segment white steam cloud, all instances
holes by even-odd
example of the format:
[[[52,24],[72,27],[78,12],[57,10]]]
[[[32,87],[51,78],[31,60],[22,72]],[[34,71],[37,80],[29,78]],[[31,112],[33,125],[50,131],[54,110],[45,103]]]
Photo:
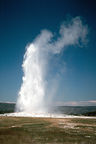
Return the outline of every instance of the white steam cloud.
[[[45,112],[46,110],[47,101],[49,100],[48,96],[46,91],[48,91],[46,85],[47,70],[49,65],[48,66],[49,56],[52,55],[59,54],[60,52],[66,48],[71,45],[81,45],[86,44],[87,39],[86,38],[86,37],[88,33],[88,29],[87,25],[83,24],[81,19],[79,18],[81,17],[78,17],[71,19],[70,22],[65,23],[60,26],[59,35],[59,36],[55,41],[53,33],[47,30],[42,30],[40,34],[37,37],[31,44],[27,46],[22,66],[24,74],[23,79],[23,81],[20,89],[18,98],[16,106],[16,111],[29,112],[34,112],[38,113],[41,112]],[[48,92],[50,98],[50,96],[51,92],[52,91]],[[47,95],[47,99],[46,97]]]

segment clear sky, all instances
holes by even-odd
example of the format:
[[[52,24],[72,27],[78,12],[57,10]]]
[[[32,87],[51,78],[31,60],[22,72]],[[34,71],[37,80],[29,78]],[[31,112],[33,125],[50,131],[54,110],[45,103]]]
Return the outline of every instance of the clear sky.
[[[42,29],[47,29],[53,32],[57,32],[60,25],[68,16],[74,17],[81,16],[84,22],[88,25],[89,29],[88,42],[87,46],[80,48],[75,47],[69,48],[62,54],[60,60],[65,63],[65,69],[61,74],[62,78],[58,93],[54,99],[56,101],[62,101],[66,102],[71,101],[77,101],[78,103],[84,101],[90,101],[95,103],[96,99],[96,1],[94,0],[37,0],[0,0],[0,101],[16,101],[18,92],[20,88],[22,80],[22,74],[23,76],[21,65],[23,60],[23,56],[25,52],[25,46],[29,43],[33,41],[35,37],[39,34]],[[53,73],[56,71],[54,69]]]

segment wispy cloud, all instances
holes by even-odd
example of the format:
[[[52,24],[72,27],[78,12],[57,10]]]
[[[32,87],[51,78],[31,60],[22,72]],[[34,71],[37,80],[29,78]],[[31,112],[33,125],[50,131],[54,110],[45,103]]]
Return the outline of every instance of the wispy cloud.
[[[55,103],[54,105],[61,106],[96,106],[96,100],[91,100],[89,101],[74,101],[62,102],[60,101]]]
[[[0,101],[0,103],[4,103],[15,104],[17,102],[5,101]]]

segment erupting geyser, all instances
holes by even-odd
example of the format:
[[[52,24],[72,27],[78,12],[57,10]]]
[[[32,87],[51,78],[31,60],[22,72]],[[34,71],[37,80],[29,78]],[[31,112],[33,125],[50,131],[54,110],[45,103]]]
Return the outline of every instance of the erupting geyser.
[[[17,112],[36,113],[45,113],[47,109],[46,108],[48,96],[51,93],[48,89],[46,93],[46,91],[48,84],[48,82],[46,86],[47,69],[51,67],[50,66],[48,62],[50,61],[49,55],[51,54],[51,56],[60,53],[62,49],[64,49],[70,45],[79,45],[86,42],[87,29],[87,25],[83,25],[81,20],[80,17],[78,17],[71,19],[70,22],[63,22],[65,23],[61,25],[59,33],[60,36],[59,37],[55,42],[53,39],[53,35],[51,31],[45,30],[41,31],[41,33],[31,44],[26,47],[26,51],[24,56],[24,60],[22,65],[24,74],[22,81],[23,81],[20,89],[16,106],[16,110]]]
[[[33,44],[32,44],[28,46],[26,52],[24,56],[24,61],[22,66],[23,68],[24,74],[23,79],[23,83],[21,87],[21,89],[19,93],[20,96],[17,103],[17,110],[20,111],[30,112],[34,111],[38,111],[38,112],[42,109],[43,111],[43,106],[44,100],[43,100],[45,93],[44,89],[43,76],[42,69],[41,69],[38,57],[38,48]]]

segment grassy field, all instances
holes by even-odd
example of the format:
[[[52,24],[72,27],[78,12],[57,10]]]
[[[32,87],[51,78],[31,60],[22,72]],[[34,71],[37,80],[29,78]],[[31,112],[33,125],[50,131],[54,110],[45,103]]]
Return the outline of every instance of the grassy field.
[[[96,119],[64,119],[46,118],[31,118],[9,117],[0,117],[0,144],[64,144],[96,144]]]

